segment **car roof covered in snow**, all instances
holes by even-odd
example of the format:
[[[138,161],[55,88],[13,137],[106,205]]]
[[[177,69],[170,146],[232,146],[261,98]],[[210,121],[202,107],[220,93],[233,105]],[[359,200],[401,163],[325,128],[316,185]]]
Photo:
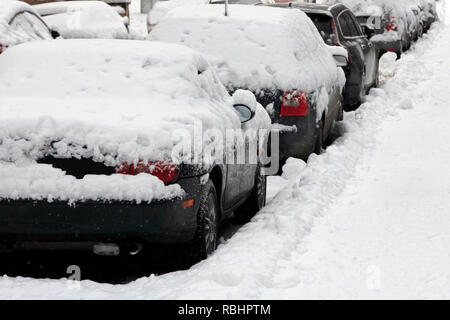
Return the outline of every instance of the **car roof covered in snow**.
[[[2,101],[0,108],[0,136],[30,136],[37,140],[52,137],[55,141],[64,136],[68,143],[75,141],[79,144],[89,146],[95,149],[110,148],[107,154],[113,154],[127,161],[136,161],[140,159],[158,159],[170,157],[178,140],[172,140],[174,132],[185,129],[188,133],[197,125],[206,130],[211,128],[223,131],[242,127],[234,110],[232,100],[205,59],[196,51],[179,45],[144,41],[118,40],[94,40],[38,41],[22,44],[6,50],[0,57],[0,94]]]
[[[11,30],[10,25],[11,20],[17,15],[22,12],[28,12],[38,16],[40,15],[33,9],[33,7],[21,1],[13,0],[2,0],[0,7],[0,44],[9,46],[28,41],[35,40],[33,35],[27,34],[23,32],[15,31]]]
[[[53,29],[59,32],[63,38],[69,39],[78,38],[105,38],[103,39],[115,38],[126,39],[128,36],[128,31],[122,19],[115,9],[102,1],[66,1],[64,2],[55,2],[35,5],[34,7],[38,13],[42,16],[45,22]]]
[[[312,21],[301,10],[291,10],[261,6],[229,5],[229,16],[224,16],[224,7],[219,5],[181,6],[169,12],[152,31],[149,36],[149,40],[155,40],[180,43],[196,49],[205,54],[216,69],[221,80],[229,88],[246,88],[254,91],[263,90],[284,90],[299,89],[310,92],[320,87],[335,85],[340,77],[334,61]]]

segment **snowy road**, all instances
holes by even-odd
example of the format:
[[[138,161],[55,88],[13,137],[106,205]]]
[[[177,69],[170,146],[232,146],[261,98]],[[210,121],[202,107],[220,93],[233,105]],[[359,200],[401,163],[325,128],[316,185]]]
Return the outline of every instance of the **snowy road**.
[[[372,90],[367,102],[357,112],[349,113],[340,128],[343,134],[322,156],[313,156],[305,167],[296,175],[292,173],[286,185],[252,221],[241,228],[207,260],[194,266],[189,270],[142,278],[125,285],[110,285],[84,281],[78,286],[72,286],[65,280],[44,280],[6,277],[0,278],[0,299],[31,298],[95,298],[155,299],[162,298],[204,299],[209,298],[266,298],[270,299],[315,298],[450,298],[450,143],[450,127],[446,124],[450,118],[450,79],[448,54],[450,50],[450,4],[446,2],[447,10],[440,13],[444,22],[438,25],[397,63],[385,59],[382,71],[386,81],[381,88]],[[276,186],[283,185],[277,179]]]

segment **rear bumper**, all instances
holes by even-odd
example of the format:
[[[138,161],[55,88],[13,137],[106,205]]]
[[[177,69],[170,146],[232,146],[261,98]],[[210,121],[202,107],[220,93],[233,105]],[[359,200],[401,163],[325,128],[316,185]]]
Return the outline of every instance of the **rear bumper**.
[[[160,202],[139,204],[131,202],[81,202],[71,206],[66,202],[54,202],[26,200],[0,200],[0,242],[37,241],[101,241],[122,242],[139,240],[149,243],[161,244],[178,243],[185,243],[191,240],[195,233],[197,225],[197,212],[202,186],[198,177],[179,180],[179,184],[186,191],[186,195],[181,199]],[[183,209],[183,202],[189,199],[194,199],[194,205]]]

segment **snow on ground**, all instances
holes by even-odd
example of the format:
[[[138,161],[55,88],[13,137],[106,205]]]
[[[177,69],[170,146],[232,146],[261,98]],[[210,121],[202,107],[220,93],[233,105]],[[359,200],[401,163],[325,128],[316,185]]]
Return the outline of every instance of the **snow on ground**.
[[[45,280],[3,277],[0,281],[0,299],[31,298],[107,299],[118,298],[140,299],[175,298],[198,299],[217,298],[449,298],[450,218],[448,214],[450,186],[450,149],[448,142],[450,131],[447,126],[450,76],[448,72],[448,52],[450,48],[450,25],[442,23],[436,27],[393,67],[385,77],[385,82],[380,89],[373,89],[365,104],[356,112],[347,114],[341,129],[343,134],[323,155],[311,157],[306,167],[292,181],[280,183],[280,178],[276,178],[278,185],[287,184],[255,218],[219,247],[214,255],[189,270],[142,278],[126,285],[110,285],[84,281],[77,287],[65,280]],[[450,21],[448,11],[445,20]]]

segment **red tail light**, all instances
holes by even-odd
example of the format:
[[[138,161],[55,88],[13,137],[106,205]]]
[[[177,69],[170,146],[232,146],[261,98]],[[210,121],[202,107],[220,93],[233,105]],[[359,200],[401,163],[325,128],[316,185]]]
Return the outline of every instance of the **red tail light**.
[[[283,94],[280,115],[283,116],[306,116],[308,113],[308,101],[307,94],[301,91],[294,91],[290,90],[292,91],[287,91]]]
[[[131,175],[136,175],[141,173],[145,173],[150,174],[158,178],[166,184],[172,183],[178,179],[179,174],[179,170],[178,166],[169,161],[160,161],[148,162],[140,161],[136,164],[129,164],[125,163],[120,165],[116,167],[116,173],[120,174]]]
[[[2,54],[8,47],[9,46],[0,44],[0,54]]]
[[[385,28],[387,32],[392,31],[397,31],[397,26],[394,19],[395,19],[394,17],[390,17],[388,22]]]

